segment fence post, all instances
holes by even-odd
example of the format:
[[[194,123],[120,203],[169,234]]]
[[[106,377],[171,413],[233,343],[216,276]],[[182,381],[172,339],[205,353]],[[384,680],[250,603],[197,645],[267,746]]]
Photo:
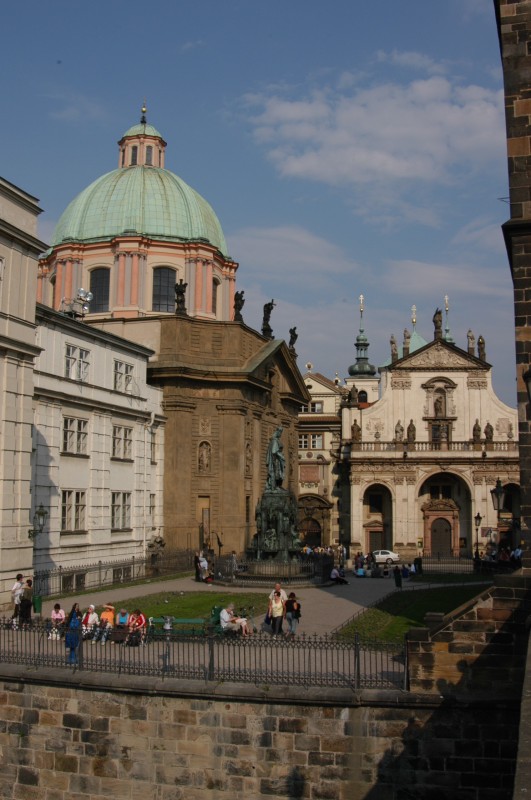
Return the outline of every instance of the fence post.
[[[408,692],[409,684],[409,677],[408,673],[409,669],[408,660],[408,643],[407,634],[405,634],[404,639],[404,667],[403,690]]]
[[[215,633],[209,633],[207,642],[208,646],[208,664],[206,678],[207,681],[212,681],[214,678],[214,647]]]
[[[354,637],[355,659],[354,657],[355,667],[355,689],[358,691],[360,688],[361,683],[360,668],[360,643],[359,634],[355,633]]]

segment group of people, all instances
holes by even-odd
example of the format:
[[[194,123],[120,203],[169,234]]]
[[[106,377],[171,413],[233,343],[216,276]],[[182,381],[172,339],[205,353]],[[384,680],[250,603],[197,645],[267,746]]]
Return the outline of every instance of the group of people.
[[[22,573],[18,573],[11,591],[13,610],[12,624],[14,628],[21,626],[27,625],[31,623],[31,615],[33,603],[33,582],[31,578],[25,580]]]
[[[203,551],[196,551],[194,558],[195,579],[197,582],[212,583],[213,581],[213,576],[211,572],[207,558]]]
[[[123,607],[117,612],[114,606],[110,603],[104,605],[100,615],[96,612],[95,604],[90,604],[83,613],[80,608],[79,603],[75,602],[68,614],[61,607],[60,603],[56,603],[51,613],[48,634],[48,639],[56,639],[65,638],[65,645],[69,652],[69,663],[77,663],[77,653],[79,645],[82,640],[90,641],[92,645],[100,644],[104,646],[108,640],[112,644],[122,644],[133,645],[143,643],[147,629],[147,620],[139,608],[130,613]]]
[[[298,624],[301,617],[301,605],[294,592],[287,594],[278,582],[268,597],[268,609],[265,619],[265,627],[271,630],[272,635],[276,637],[283,634],[283,624],[285,620],[287,625],[286,637],[292,637],[296,635]],[[235,614],[234,603],[230,602],[220,613],[220,624],[223,631],[228,632],[240,633],[243,637],[253,634],[252,625],[246,617]]]

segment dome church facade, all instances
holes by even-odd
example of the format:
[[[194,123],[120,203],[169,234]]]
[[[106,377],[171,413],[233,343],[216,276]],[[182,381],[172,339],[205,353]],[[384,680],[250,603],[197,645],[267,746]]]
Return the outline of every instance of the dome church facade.
[[[187,285],[187,311],[190,316],[214,320],[232,319],[237,263],[229,257],[221,224],[209,203],[176,174],[165,168],[166,142],[156,128],[147,123],[144,106],[140,123],[129,128],[119,140],[118,168],[98,178],[71,201],[59,220],[52,238],[51,246],[40,261],[37,299],[59,311],[82,308],[85,298],[77,296],[80,287],[92,295],[86,314],[88,319],[131,318],[173,313],[175,309],[175,285],[182,282]]]

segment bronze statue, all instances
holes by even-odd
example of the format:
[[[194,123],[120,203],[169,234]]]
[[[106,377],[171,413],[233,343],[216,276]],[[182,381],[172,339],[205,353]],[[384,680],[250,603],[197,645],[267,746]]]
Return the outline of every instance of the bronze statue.
[[[351,427],[351,436],[352,442],[358,443],[361,442],[362,434],[362,430],[360,426],[355,419]]]
[[[273,338],[273,332],[270,325],[270,320],[272,311],[275,305],[273,298],[272,300],[264,305],[263,310],[262,335],[267,338]]]
[[[434,331],[434,339],[441,338],[442,334],[442,313],[441,309],[437,308],[435,312],[433,317]]]
[[[244,295],[244,291],[236,291],[234,297],[234,322],[243,322],[243,318],[241,313],[243,306],[245,302]]]
[[[293,350],[296,342],[298,338],[297,329],[298,328],[294,327],[290,329],[289,330],[290,337],[289,341],[289,345],[288,345],[290,350]]]
[[[413,419],[411,419],[407,429],[407,439],[408,443],[414,443],[416,439],[416,427],[413,421]]]
[[[268,475],[266,483],[266,490],[273,490],[281,488],[285,473],[285,457],[283,451],[283,446],[280,438],[283,431],[283,426],[278,426],[270,441],[267,452],[266,461],[268,471]]]
[[[176,304],[176,314],[187,314],[185,303],[185,294],[187,286],[187,283],[184,283],[182,277],[179,282],[175,284]]]

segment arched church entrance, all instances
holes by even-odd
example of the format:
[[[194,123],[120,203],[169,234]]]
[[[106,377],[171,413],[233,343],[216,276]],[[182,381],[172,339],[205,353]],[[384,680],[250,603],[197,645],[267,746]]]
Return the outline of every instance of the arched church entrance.
[[[382,484],[373,484],[365,490],[363,497],[363,535],[361,539],[365,552],[370,552],[381,549],[388,549],[392,550],[393,538],[392,511],[392,496],[390,490]]]
[[[332,505],[329,501],[319,495],[308,494],[304,495],[300,495],[298,501],[298,524],[297,528],[301,542],[313,549],[316,547],[326,546],[330,544],[330,517]]]

